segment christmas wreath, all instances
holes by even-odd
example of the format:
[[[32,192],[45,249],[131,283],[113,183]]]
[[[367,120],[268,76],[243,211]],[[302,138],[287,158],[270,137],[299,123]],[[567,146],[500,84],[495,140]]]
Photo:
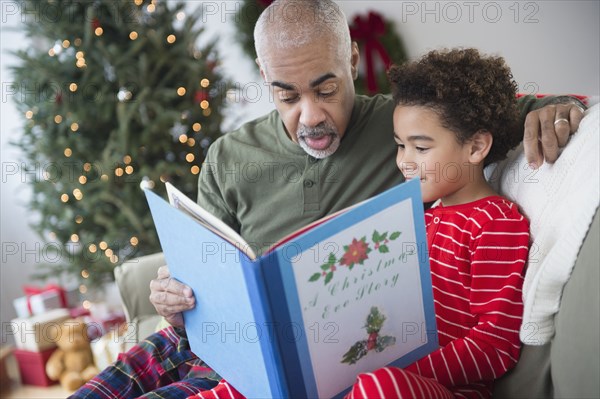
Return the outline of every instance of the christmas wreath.
[[[355,83],[356,93],[372,95],[378,93],[388,93],[390,89],[386,74],[387,70],[392,63],[400,64],[408,59],[401,38],[396,34],[393,22],[386,20],[381,14],[372,11],[367,14],[354,16],[350,25],[351,38],[358,43],[364,66],[359,69],[359,77]],[[260,15],[274,0],[245,0],[242,4],[235,19],[240,43],[244,51],[252,60],[256,59],[253,34],[255,25]]]

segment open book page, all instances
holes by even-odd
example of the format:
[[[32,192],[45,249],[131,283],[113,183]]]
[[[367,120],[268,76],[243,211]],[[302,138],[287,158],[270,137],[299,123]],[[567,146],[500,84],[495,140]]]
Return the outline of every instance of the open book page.
[[[267,253],[271,252],[286,243],[300,236],[318,226],[328,221],[333,219],[346,212],[368,201],[368,199],[328,215],[309,224],[289,234],[281,239],[272,246]]]
[[[170,204],[174,207],[182,211],[190,216],[199,223],[211,231],[229,242],[247,255],[252,260],[256,260],[256,255],[252,250],[249,244],[233,229],[192,200],[168,182],[165,183]]]

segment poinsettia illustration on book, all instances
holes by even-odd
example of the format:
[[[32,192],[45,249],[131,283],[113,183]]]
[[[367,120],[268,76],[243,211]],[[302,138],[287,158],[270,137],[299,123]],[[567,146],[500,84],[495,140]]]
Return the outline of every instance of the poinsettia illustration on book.
[[[368,259],[368,255],[371,251],[370,243],[367,244],[366,235],[359,240],[353,238],[351,244],[343,246],[344,250],[342,257],[338,260],[334,253],[330,253],[327,262],[320,266],[322,272],[314,273],[309,279],[310,282],[318,281],[322,277],[324,277],[324,284],[328,284],[332,279],[335,271],[341,266],[352,270],[355,264],[363,265],[364,261]],[[397,231],[392,233],[388,239],[388,231],[381,234],[375,229],[371,238],[374,249],[381,253],[389,253],[388,243],[400,237],[401,233]]]
[[[386,317],[381,313],[377,307],[372,307],[368,316],[364,327],[367,331],[368,335],[367,339],[358,341],[345,353],[341,362],[342,363],[354,364],[369,353],[369,351],[381,352],[396,343],[396,338],[392,336],[381,336],[379,333],[386,319]]]

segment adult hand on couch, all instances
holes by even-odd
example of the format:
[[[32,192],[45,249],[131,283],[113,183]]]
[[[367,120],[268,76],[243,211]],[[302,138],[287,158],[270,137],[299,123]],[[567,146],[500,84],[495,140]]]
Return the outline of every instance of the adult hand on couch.
[[[582,119],[584,110],[579,104],[573,102],[562,104],[548,105],[540,109],[529,112],[526,117],[525,122],[525,128],[523,142],[525,156],[531,167],[537,168],[541,166],[544,161],[551,163],[555,162],[559,155],[559,149],[565,147],[571,134],[577,130]]]
[[[195,299],[191,288],[171,277],[169,269],[166,265],[159,268],[157,274],[157,278],[151,281],[150,286],[151,293],[149,299],[156,309],[157,313],[162,316],[174,327],[184,327],[182,312],[191,309],[195,306]]]

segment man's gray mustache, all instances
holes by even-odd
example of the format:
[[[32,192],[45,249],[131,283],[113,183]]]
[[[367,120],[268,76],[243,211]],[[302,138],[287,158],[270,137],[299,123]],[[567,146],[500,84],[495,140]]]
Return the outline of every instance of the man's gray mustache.
[[[322,137],[328,135],[336,136],[337,134],[333,128],[323,126],[325,127],[319,127],[307,129],[308,128],[301,128],[298,133],[298,137],[307,138],[311,138]]]

